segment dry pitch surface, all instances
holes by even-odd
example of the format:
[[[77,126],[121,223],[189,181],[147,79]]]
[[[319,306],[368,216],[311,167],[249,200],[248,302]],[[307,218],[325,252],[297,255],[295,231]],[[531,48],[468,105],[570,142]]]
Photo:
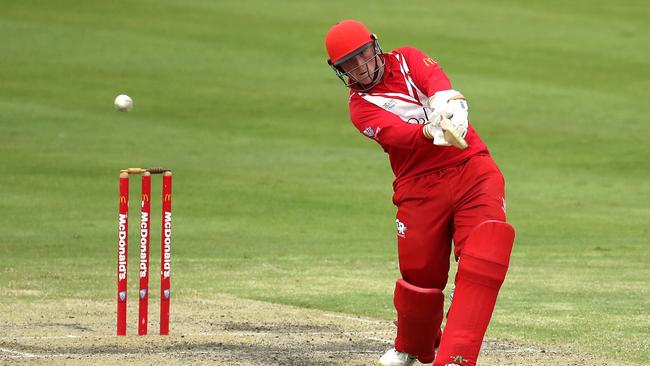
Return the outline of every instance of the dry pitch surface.
[[[141,337],[136,336],[137,302],[131,302],[129,310],[129,337],[114,336],[115,303],[82,301],[22,303],[0,311],[0,364],[55,365],[93,364],[174,365],[208,364],[215,365],[374,365],[378,356],[390,347],[395,330],[392,322],[241,299],[225,295],[218,295],[208,300],[178,300],[172,303],[171,335],[167,337],[153,336]],[[520,344],[488,338],[484,343],[480,365],[607,365],[569,350]],[[157,333],[157,303],[152,303],[150,311],[150,333]]]

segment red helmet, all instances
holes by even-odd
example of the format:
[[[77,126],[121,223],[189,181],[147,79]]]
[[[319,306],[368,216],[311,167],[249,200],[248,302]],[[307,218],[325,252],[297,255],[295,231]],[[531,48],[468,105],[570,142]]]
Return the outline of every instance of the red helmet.
[[[361,22],[349,19],[341,21],[334,25],[327,33],[325,42],[329,58],[328,63],[334,70],[336,74],[343,82],[346,86],[359,91],[366,91],[370,89],[380,81],[383,75],[384,64],[382,52],[377,37],[368,30]],[[375,70],[373,74],[373,81],[368,85],[362,85],[339,67],[343,63],[361,53],[371,46],[374,47],[374,54],[373,59],[376,60]],[[367,59],[366,64],[371,60]]]
[[[360,22],[355,20],[343,20],[332,27],[328,32],[326,36],[326,46],[329,58],[328,62],[333,65],[337,65],[345,61],[346,57],[351,55],[360,49],[375,41],[376,37]]]

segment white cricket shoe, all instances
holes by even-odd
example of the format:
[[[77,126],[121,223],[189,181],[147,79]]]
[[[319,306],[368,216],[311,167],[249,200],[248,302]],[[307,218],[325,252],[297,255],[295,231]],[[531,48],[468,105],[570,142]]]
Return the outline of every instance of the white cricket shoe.
[[[392,348],[385,353],[378,361],[377,366],[411,366],[416,360],[416,358],[412,356],[407,353],[399,352],[394,348]]]

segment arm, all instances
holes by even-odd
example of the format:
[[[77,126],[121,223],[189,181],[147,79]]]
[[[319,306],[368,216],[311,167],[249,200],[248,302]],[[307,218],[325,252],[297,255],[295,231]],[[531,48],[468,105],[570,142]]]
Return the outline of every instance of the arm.
[[[421,51],[411,47],[404,47],[399,50],[404,56],[409,67],[414,83],[429,97],[427,105],[434,113],[431,122],[423,128],[424,135],[428,138],[433,140],[435,144],[446,145],[446,142],[462,149],[468,147],[464,139],[467,132],[468,124],[468,108],[466,100],[460,92],[451,89],[451,83],[438,63]]]
[[[406,123],[396,115],[369,103],[364,100],[356,99],[351,102],[350,107],[350,115],[353,123],[358,130],[367,137],[372,139],[379,143],[385,149],[389,146],[406,149],[411,149],[423,146],[430,146],[431,141],[425,137],[421,124],[412,124]]]
[[[362,100],[357,100],[350,104],[351,119],[353,123],[361,133],[379,143],[386,150],[389,146],[405,149],[412,149],[431,144],[432,139],[434,145],[445,146],[452,145],[464,150],[468,146],[464,139],[467,129],[467,120],[465,116],[465,125],[454,122],[459,120],[461,115],[457,113],[455,118],[451,112],[443,108],[438,112],[434,113],[431,122],[424,125],[406,123],[396,115]]]

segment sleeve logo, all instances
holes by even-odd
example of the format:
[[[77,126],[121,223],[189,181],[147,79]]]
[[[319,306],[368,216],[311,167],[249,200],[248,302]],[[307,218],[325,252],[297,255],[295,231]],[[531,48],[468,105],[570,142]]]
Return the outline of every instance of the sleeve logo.
[[[430,66],[438,64],[436,63],[438,62],[429,57],[425,57],[427,58],[423,58],[423,60],[422,60],[425,65],[425,66],[429,67]]]
[[[366,127],[368,128],[364,129],[363,134],[371,138],[373,138],[375,135],[375,130],[370,127]]]

